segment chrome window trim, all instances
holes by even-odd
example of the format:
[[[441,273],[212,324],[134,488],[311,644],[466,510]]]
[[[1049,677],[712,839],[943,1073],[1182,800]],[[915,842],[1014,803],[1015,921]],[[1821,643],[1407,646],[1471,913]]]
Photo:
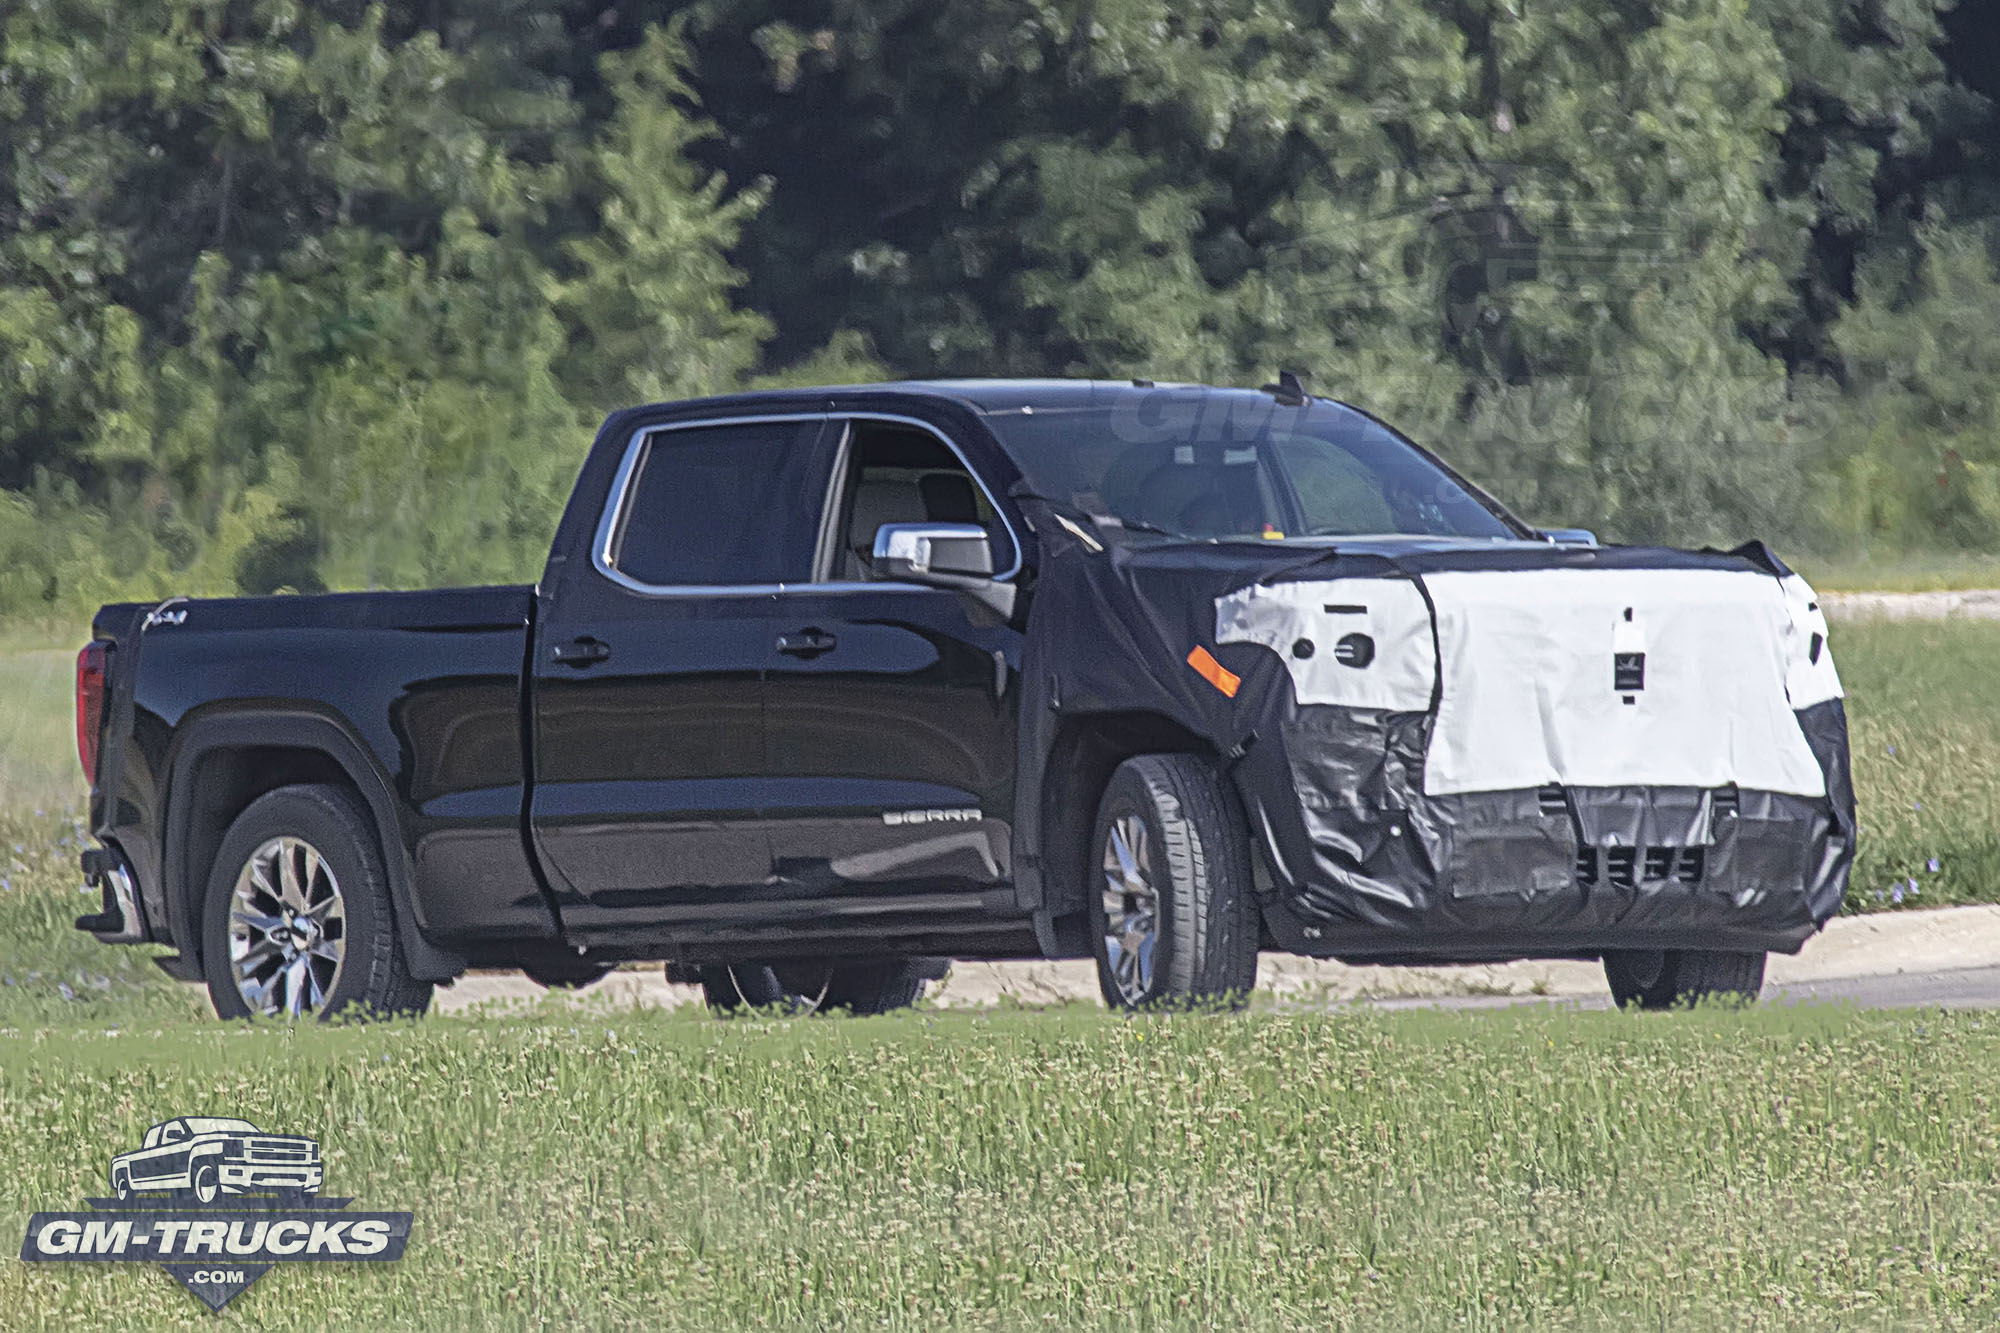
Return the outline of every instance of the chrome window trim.
[[[966,454],[950,436],[924,420],[901,414],[864,411],[843,412],[817,411],[703,418],[637,427],[632,433],[611,484],[591,548],[592,565],[599,574],[622,588],[645,597],[684,597],[777,596],[790,593],[911,592],[939,591],[926,585],[894,581],[845,581],[712,585],[662,585],[645,583],[619,571],[611,559],[630,496],[631,484],[650,437],[670,431],[726,426],[818,421],[841,421],[849,431],[854,421],[879,421],[916,427],[939,439],[958,458],[999,518],[1013,546],[1014,560],[1008,570],[994,576],[995,583],[1012,580],[1023,567],[1024,549],[1018,531]],[[828,486],[844,485],[847,439],[842,439],[842,452]],[[823,502],[822,527],[826,522],[827,502]]]

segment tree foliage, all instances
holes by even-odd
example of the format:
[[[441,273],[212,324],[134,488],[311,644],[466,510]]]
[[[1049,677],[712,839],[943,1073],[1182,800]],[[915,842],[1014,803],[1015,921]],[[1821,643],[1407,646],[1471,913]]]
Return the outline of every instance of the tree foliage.
[[[532,578],[592,422],[612,406],[749,385],[931,374],[1143,375],[1260,383],[1281,366],[1391,419],[1467,467],[1530,517],[1650,540],[1991,548],[2000,537],[1994,426],[2000,294],[1992,236],[2000,147],[1979,26],[1926,0],[1636,0],[1632,3],[1044,0],[642,0],[614,7],[590,0],[19,0],[0,16],[0,615],[69,609],[105,596]]]

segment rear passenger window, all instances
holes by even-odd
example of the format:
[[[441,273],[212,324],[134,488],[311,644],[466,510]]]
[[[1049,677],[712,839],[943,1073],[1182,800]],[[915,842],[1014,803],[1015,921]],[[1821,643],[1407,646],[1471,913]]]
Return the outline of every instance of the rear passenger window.
[[[816,471],[815,443],[823,426],[819,420],[664,429],[650,434],[626,490],[610,563],[617,573],[651,587],[718,586],[805,582],[811,579],[819,502],[811,482]]]

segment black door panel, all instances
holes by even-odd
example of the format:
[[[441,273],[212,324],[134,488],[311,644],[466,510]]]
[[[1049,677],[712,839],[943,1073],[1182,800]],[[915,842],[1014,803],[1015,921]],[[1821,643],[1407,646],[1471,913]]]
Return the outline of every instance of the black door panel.
[[[810,417],[678,426],[643,434],[630,445],[588,557],[565,569],[538,623],[534,689],[536,776],[532,807],[535,838],[558,889],[566,927],[588,931],[653,924],[669,906],[741,894],[770,880],[770,846],[761,824],[764,793],[763,672],[787,623],[779,620],[778,586],[810,580],[824,495],[823,420]]]
[[[838,644],[809,658],[775,652],[767,665],[766,712],[767,821],[778,875],[799,888],[821,892],[976,890],[1008,882],[1014,768],[1015,689],[1019,636],[1006,626],[975,625],[971,601],[954,592],[897,586],[848,587],[823,590],[788,590],[779,597],[788,636],[809,628]]]
[[[533,802],[535,829],[545,860],[566,882],[564,921],[581,925],[600,913],[643,905],[646,893],[734,887],[766,879],[770,863],[756,803],[762,744],[760,677],[774,627],[772,593],[742,597],[639,599],[628,620],[596,626],[602,638],[619,644],[616,656],[584,672],[551,663],[537,681],[538,770]]]

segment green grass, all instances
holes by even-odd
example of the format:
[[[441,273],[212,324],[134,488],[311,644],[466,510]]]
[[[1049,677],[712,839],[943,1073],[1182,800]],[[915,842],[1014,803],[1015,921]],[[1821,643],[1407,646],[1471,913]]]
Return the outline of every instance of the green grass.
[[[357,1030],[57,1030],[0,1038],[0,1218],[66,1205],[97,1189],[105,1160],[160,1115],[204,1108],[323,1137],[332,1187],[370,1207],[415,1209],[414,1242],[399,1267],[279,1268],[226,1316],[271,1329],[337,1327],[1243,1328],[1992,1326],[2000,1316],[2000,1130],[1995,1118],[2000,1018],[1765,1009],[1648,1016],[1574,1013],[1260,1015],[1125,1022],[1088,1010],[777,1023],[641,1015],[425,1023]],[[0,1308],[10,1326],[209,1326],[209,1315],[155,1270],[0,1266]]]
[[[1897,553],[1870,559],[1850,557],[1826,561],[1805,558],[1792,563],[1820,591],[1939,591],[2000,588],[2000,555],[1973,553],[1950,554],[1928,553]]]
[[[2000,621],[1858,621],[1835,624],[1831,641],[1846,691],[1861,834],[1848,910],[2000,900]]]
[[[25,643],[0,637],[0,810],[70,805],[83,795],[77,762],[73,707],[76,648],[49,647],[33,641]]]

